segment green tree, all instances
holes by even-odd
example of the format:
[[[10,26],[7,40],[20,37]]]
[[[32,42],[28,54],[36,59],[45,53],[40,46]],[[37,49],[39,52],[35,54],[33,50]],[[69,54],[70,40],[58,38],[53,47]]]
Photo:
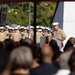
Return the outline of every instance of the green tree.
[[[28,24],[28,12],[29,8],[28,10],[29,4],[29,2],[24,2],[20,3],[15,3],[13,4],[13,8],[10,7],[10,4],[8,4],[8,13],[7,22],[9,25],[12,24],[17,24],[25,26],[29,25]],[[56,2],[41,2],[37,3],[37,17],[36,22],[37,20],[37,25],[47,26],[50,27],[50,22],[52,18],[56,8]],[[31,23],[33,26],[33,20],[34,16],[33,18],[34,10],[34,5],[31,1],[30,3],[31,7]],[[1,3],[0,5],[1,7]]]

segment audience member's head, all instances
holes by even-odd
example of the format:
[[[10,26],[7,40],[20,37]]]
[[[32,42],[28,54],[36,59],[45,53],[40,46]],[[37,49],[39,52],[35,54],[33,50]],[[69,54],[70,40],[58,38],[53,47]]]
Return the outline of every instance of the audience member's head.
[[[53,52],[59,51],[59,47],[56,41],[55,40],[51,40],[49,43],[49,44],[52,48]]]
[[[31,52],[32,50],[33,58],[34,60],[39,59],[39,54],[40,56],[39,52],[39,49],[37,45],[33,44],[30,44]]]
[[[1,51],[0,49],[0,75],[2,75],[2,74],[5,69],[7,65],[9,56],[7,52],[3,50]]]
[[[53,53],[52,49],[49,45],[45,44],[47,45],[42,46],[41,51],[42,59],[44,62],[49,61],[47,62],[52,62]]]
[[[30,48],[22,46],[21,47],[15,48],[12,52],[10,56],[9,63],[11,71],[11,72],[15,72],[14,71],[19,69],[20,70],[21,69],[28,70],[30,67],[32,63],[32,54]]]
[[[15,42],[11,39],[5,39],[4,42],[6,46],[9,42],[13,41],[11,42]]]
[[[54,53],[53,60],[54,61],[59,61],[59,58],[62,52],[61,51],[57,51]]]
[[[66,43],[64,48],[64,52],[65,51],[73,50],[75,41],[75,39],[72,37],[70,38],[69,39]]]
[[[71,72],[73,72],[74,74],[75,75],[75,54],[75,50],[73,51],[72,52],[70,58],[68,62],[68,63],[70,67]]]
[[[14,41],[11,39],[5,39],[4,41],[6,50],[10,52],[14,49],[14,44],[13,46]]]
[[[25,42],[29,42],[27,43],[32,44],[33,43],[31,39],[27,38],[25,38]]]
[[[55,51],[52,61],[53,59],[53,65],[59,69],[60,69],[59,60],[59,58],[62,52],[61,51],[57,51],[56,53]]]
[[[0,42],[0,50],[4,50],[5,48],[5,43],[4,42]]]
[[[13,44],[14,48],[21,46],[20,45],[18,41],[15,41]]]
[[[30,44],[31,52],[32,50],[33,59],[33,63],[31,67],[31,69],[35,68],[39,66],[39,63],[38,62],[40,58],[40,54],[38,46],[34,44]]]
[[[74,37],[70,37],[69,40],[74,46],[75,43],[75,38]]]
[[[61,54],[59,60],[59,64],[61,69],[69,69],[69,67],[68,62],[71,55],[72,51],[67,51],[69,52],[65,52]]]
[[[29,43],[22,39],[19,41],[20,46],[25,46],[29,47]]]

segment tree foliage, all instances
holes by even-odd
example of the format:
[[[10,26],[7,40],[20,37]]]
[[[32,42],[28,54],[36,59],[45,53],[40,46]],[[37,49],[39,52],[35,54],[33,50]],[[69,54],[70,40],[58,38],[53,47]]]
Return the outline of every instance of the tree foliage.
[[[21,3],[12,3],[14,4],[9,3],[8,6],[8,13],[7,22],[9,25],[12,24],[16,24],[26,26],[28,25],[28,14],[29,6],[29,2],[23,2]],[[41,2],[37,3],[37,18],[36,19],[37,25],[48,26],[49,27],[50,26],[50,22],[52,18],[56,8],[56,2]],[[31,9],[31,25],[33,25],[33,20],[34,16],[33,18],[34,10],[34,4],[32,3],[30,3]]]

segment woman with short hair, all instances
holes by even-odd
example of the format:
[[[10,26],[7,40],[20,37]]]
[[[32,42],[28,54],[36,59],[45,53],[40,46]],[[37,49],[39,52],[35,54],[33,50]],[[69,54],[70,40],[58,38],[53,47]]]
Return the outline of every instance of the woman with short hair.
[[[29,68],[30,68],[32,64],[32,60],[33,60],[31,51],[29,47],[21,46],[22,47],[18,47],[13,50],[10,56],[8,65],[7,69],[8,67],[10,71],[10,75],[31,75],[29,72]]]

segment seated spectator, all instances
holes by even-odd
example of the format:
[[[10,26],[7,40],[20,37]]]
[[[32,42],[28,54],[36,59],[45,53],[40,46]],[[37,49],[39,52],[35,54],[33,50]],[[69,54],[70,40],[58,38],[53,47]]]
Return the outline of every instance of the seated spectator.
[[[33,59],[33,63],[31,67],[31,71],[32,70],[37,67],[39,66],[38,60],[39,62],[39,57],[40,55],[38,46],[34,44],[30,44],[31,52],[32,50]]]
[[[5,49],[7,52],[11,52],[14,48],[14,41],[11,39],[5,39],[4,41],[5,45]]]
[[[29,47],[29,43],[22,39],[19,41],[20,46],[25,46]]]
[[[1,50],[5,50],[5,43],[4,42],[0,42],[0,48]]]
[[[59,60],[59,64],[62,69],[69,69],[68,61],[72,52],[73,51],[67,51],[69,52],[65,52],[61,54]]]
[[[62,53],[60,56],[59,60],[60,70],[58,70],[58,72],[54,75],[69,75],[70,72],[68,62],[71,55],[72,51],[67,51],[69,52]]]
[[[13,41],[11,42],[15,42],[11,39],[5,39],[4,42],[6,46],[9,42]]]
[[[68,63],[69,64],[71,73],[68,75],[75,75],[75,50],[74,50],[71,55]]]
[[[53,59],[53,65],[56,66],[59,70],[60,67],[58,61],[59,63],[59,57],[61,53],[60,49],[57,43],[53,38],[49,43],[49,44],[52,48],[54,55],[52,61]]]
[[[49,43],[49,44],[52,48],[53,52],[56,52],[60,50],[60,49],[56,41],[55,40],[51,40]]]
[[[58,51],[54,53],[53,60],[53,65],[59,69],[60,69],[59,62],[59,58],[62,52],[60,51]]]
[[[5,69],[7,65],[9,56],[8,52],[1,49],[0,50],[0,75],[2,75],[2,74]]]
[[[74,46],[75,43],[75,38],[74,37],[70,37],[69,40]]]
[[[75,45],[75,38],[72,37],[70,38],[69,39],[66,43],[64,48],[64,52],[65,51],[73,50],[73,49]]]
[[[56,68],[52,65],[52,61],[53,53],[51,47],[48,45],[44,45],[41,49],[42,58],[42,62],[40,66],[34,69],[33,73],[37,75],[51,75],[56,73],[57,72],[57,68]]]
[[[30,39],[28,38],[25,38],[25,42],[29,42],[27,43],[32,44],[34,42]]]
[[[32,54],[30,48],[22,46],[21,47],[15,48],[12,52],[10,56],[9,61],[7,68],[11,69],[10,70],[10,75],[30,75],[29,70],[30,67],[32,63]]]

